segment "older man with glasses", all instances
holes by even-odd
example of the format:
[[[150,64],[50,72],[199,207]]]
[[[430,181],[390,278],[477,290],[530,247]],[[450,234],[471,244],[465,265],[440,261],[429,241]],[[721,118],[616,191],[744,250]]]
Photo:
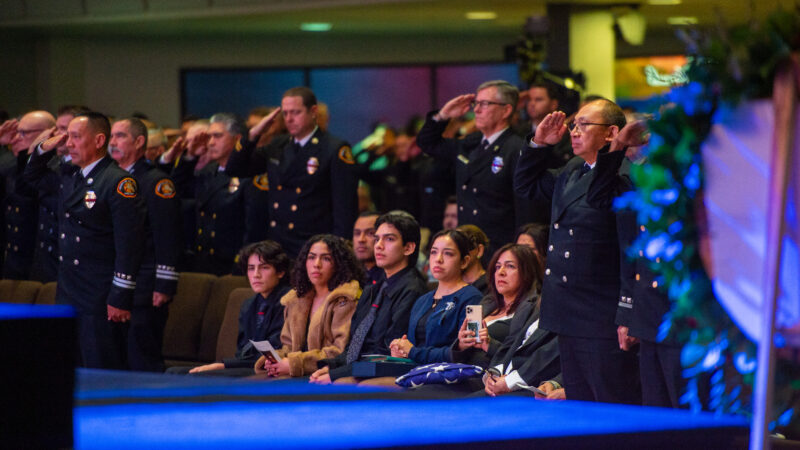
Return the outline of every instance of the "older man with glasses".
[[[48,111],[31,111],[22,116],[20,120],[13,119],[5,122],[0,128],[0,170],[4,188],[2,206],[5,222],[2,230],[5,234],[4,258],[2,277],[6,279],[15,279],[24,280],[29,279],[33,260],[38,214],[37,198],[39,193],[21,179],[28,160],[28,149],[37,137],[45,130],[55,126],[57,121]]]
[[[619,106],[608,100],[597,100],[587,104],[578,111],[573,122],[567,124],[565,114],[559,111],[549,114],[539,125],[522,149],[514,180],[515,189],[520,196],[546,198],[552,203],[551,226],[542,295],[540,327],[557,333],[564,385],[567,399],[577,400],[636,404],[640,402],[638,364],[635,352],[622,350],[618,341],[616,319],[620,289],[620,252],[614,211],[608,208],[615,194],[614,189],[602,189],[595,164],[610,148],[620,145],[621,138],[630,133],[619,134],[627,122]],[[546,163],[549,154],[569,129],[575,157],[560,170],[548,170]],[[622,161],[620,183],[630,185],[627,175],[629,162]]]
[[[440,110],[429,113],[424,124],[417,137],[417,143],[424,152],[434,157],[439,163],[455,165],[459,225],[474,224],[483,230],[489,238],[489,250],[485,253],[487,260],[501,245],[513,241],[516,227],[526,221],[527,202],[515,196],[513,189],[513,177],[522,140],[510,127],[510,121],[515,111],[519,95],[518,89],[506,81],[496,80],[482,83],[477,89],[477,93],[457,96],[446,103]],[[478,131],[460,139],[446,139],[442,135],[450,120],[466,114],[472,108],[475,113],[475,125]]]

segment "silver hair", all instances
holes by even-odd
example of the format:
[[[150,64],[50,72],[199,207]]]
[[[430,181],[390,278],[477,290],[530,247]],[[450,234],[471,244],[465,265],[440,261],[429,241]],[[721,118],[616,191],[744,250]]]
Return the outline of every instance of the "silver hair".
[[[490,80],[492,81],[487,81],[479,85],[476,92],[492,87],[497,88],[497,100],[503,103],[511,105],[515,109],[519,99],[519,90],[515,86],[508,82],[503,80]]]
[[[227,132],[233,135],[245,135],[248,131],[244,123],[235,115],[231,113],[216,113],[210,118],[209,123],[222,123],[224,126]]]

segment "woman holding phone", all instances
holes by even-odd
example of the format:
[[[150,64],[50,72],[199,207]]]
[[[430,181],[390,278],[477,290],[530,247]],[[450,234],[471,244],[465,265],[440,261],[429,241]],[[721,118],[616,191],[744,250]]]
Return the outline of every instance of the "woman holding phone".
[[[557,379],[560,371],[556,338],[554,333],[538,329],[538,302],[543,273],[543,267],[531,248],[517,244],[507,244],[499,249],[492,258],[488,271],[491,293],[481,301],[483,319],[478,334],[471,330],[469,316],[463,321],[456,340],[450,348],[452,362],[471,364],[483,367],[493,374],[482,377],[463,378],[459,383],[448,380],[447,384],[426,385],[419,389],[444,393],[458,393],[465,394],[484,391],[490,396],[535,387],[545,390],[547,394],[559,385],[550,383],[550,379]]]
[[[507,244],[496,251],[489,265],[488,280],[491,292],[481,301],[482,319],[477,336],[470,326],[471,321],[468,316],[461,325],[457,340],[451,348],[453,361],[467,363],[486,367],[508,336],[511,321],[519,305],[526,301],[535,300],[541,288],[543,270],[538,258],[529,247],[516,244]]]
[[[359,282],[363,277],[363,271],[346,241],[340,237],[326,234],[314,236],[305,243],[299,254],[293,270],[291,281],[293,288],[281,300],[284,309],[284,324],[281,334],[282,347],[276,351],[282,359],[276,363],[269,363],[263,355],[255,364],[255,371],[273,377],[297,377],[310,374],[317,370],[316,362],[320,359],[334,357],[341,353],[349,337],[351,319],[361,292]]]

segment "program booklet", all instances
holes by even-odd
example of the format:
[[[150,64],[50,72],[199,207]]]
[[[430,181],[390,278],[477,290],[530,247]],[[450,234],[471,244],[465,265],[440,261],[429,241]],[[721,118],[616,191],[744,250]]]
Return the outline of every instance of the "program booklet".
[[[257,342],[250,339],[249,341],[253,347],[263,355],[269,362],[273,364],[277,363],[281,361],[281,359],[271,344],[268,340],[260,341]]]

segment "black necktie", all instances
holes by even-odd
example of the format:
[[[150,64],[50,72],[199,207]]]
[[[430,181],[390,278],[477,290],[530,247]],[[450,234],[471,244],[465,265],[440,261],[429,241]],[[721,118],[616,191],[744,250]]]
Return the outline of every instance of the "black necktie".
[[[265,315],[265,311],[267,306],[267,300],[262,296],[258,294],[256,301],[258,302],[257,305],[256,328],[260,331],[263,327],[266,319]]]
[[[371,307],[367,315],[361,322],[353,334],[347,352],[347,357],[346,362],[349,364],[355,361],[359,358],[365,339],[376,318],[377,312],[384,295],[385,289],[388,283],[384,282],[379,291],[375,302]]]
[[[585,162],[581,168],[579,177],[581,177],[587,173],[591,170],[591,166],[587,163]]]
[[[285,161],[286,166],[289,166],[299,154],[302,147],[297,141],[292,140],[291,144],[285,153],[283,157]]]
[[[488,149],[490,144],[488,140],[484,138],[481,144],[481,148],[484,150]]]
[[[84,179],[83,175],[81,170],[77,170],[74,175],[74,189],[80,189],[83,183]]]

